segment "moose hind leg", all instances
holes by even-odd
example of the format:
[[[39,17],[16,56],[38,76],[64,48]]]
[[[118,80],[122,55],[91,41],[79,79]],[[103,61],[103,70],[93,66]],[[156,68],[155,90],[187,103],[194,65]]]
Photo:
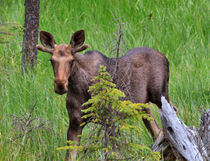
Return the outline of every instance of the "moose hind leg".
[[[163,86],[161,95],[159,92],[158,94],[160,97],[159,99],[159,96],[157,101],[157,97],[153,96],[153,98],[152,98],[155,104],[156,104],[160,109],[162,105],[161,101],[161,96],[164,96],[165,98],[171,106],[172,106],[176,113],[178,113],[178,111],[177,107],[173,105],[173,104],[170,100],[168,90],[168,82],[166,82]]]
[[[146,108],[148,109],[144,109],[144,110],[149,116],[150,117],[154,119],[152,121],[145,119],[143,119],[143,121],[146,127],[152,136],[153,139],[156,139],[161,131],[161,130],[158,125],[157,122],[156,122],[154,117],[152,113],[152,109],[150,108]]]
[[[157,138],[160,132],[160,129],[152,113],[152,109],[151,108],[147,108],[142,110],[145,111],[148,115],[150,117],[154,119],[151,121],[143,118],[143,121],[146,127],[150,133],[152,135],[153,139]],[[134,102],[139,103],[137,102],[141,103],[145,103],[149,102],[148,97],[149,99],[148,92],[148,91],[146,87],[145,88],[141,87],[139,87],[138,90],[138,92],[136,91],[137,94],[134,97],[133,95],[134,101]]]

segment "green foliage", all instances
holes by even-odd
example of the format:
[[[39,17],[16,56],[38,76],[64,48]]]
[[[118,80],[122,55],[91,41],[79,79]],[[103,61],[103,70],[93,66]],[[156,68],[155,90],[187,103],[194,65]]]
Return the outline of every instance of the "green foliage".
[[[133,103],[127,100],[122,99],[126,96],[121,90],[116,89],[116,85],[112,83],[112,79],[108,72],[106,72],[106,67],[101,65],[98,76],[95,77],[93,81],[97,82],[88,89],[91,94],[91,98],[87,102],[82,105],[85,107],[89,107],[81,111],[84,113],[83,119],[87,119],[90,118],[91,123],[96,123],[100,125],[97,129],[91,131],[87,134],[80,135],[82,139],[87,141],[83,141],[82,145],[76,146],[74,142],[71,142],[70,147],[67,146],[59,149],[66,149],[84,151],[86,152],[86,156],[90,155],[94,152],[103,151],[105,160],[114,159],[141,159],[143,158],[147,160],[159,160],[159,153],[154,153],[147,147],[139,144],[132,141],[132,137],[131,132],[137,132],[140,136],[142,131],[142,127],[136,125],[135,122],[141,122],[143,118],[152,120],[144,111],[143,113],[143,108],[149,108],[148,104]],[[93,138],[91,139],[86,140],[91,137]],[[94,157],[97,157],[96,153]]]
[[[141,104],[133,103],[128,100],[124,101],[120,100],[125,97],[125,94],[121,91],[115,88],[116,86],[112,81],[111,76],[106,72],[106,68],[107,67],[101,66],[99,71],[99,75],[95,77],[93,81],[98,82],[96,83],[90,87],[89,92],[90,92],[92,97],[85,103],[82,105],[85,106],[90,105],[90,107],[82,111],[87,114],[85,114],[82,118],[86,118],[90,116],[94,116],[94,119],[90,120],[94,123],[105,124],[112,124],[112,120],[115,123],[119,123],[118,127],[121,129],[125,129],[130,130],[132,127],[138,129],[140,128],[136,126],[130,126],[129,124],[129,120],[133,120],[137,121],[142,119],[142,117],[143,117],[147,119],[151,119],[141,110],[144,108],[148,108],[149,106],[145,104]]]

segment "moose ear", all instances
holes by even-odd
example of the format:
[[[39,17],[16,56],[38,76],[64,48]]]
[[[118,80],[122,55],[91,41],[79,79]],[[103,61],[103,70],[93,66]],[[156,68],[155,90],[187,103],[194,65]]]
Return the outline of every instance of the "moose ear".
[[[43,46],[50,49],[54,49],[56,43],[53,36],[49,33],[45,31],[40,31],[40,40]]]
[[[71,39],[70,44],[72,48],[76,48],[82,45],[83,45],[83,44],[85,40],[85,35],[84,30],[80,30],[76,32],[72,35]]]

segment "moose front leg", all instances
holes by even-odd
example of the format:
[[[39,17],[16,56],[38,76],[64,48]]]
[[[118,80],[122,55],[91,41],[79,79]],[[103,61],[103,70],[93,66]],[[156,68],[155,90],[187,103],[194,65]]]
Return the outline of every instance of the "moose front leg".
[[[82,129],[84,128],[80,126],[82,122],[81,115],[76,112],[70,114],[69,126],[67,134],[67,141],[73,141],[78,143],[79,145],[80,141],[80,137],[77,137],[82,134]],[[68,160],[74,161],[76,160],[77,152],[76,150],[71,151],[67,150],[66,155],[66,161],[70,161]],[[66,144],[69,145],[69,143]],[[70,157],[71,155],[71,159]]]
[[[81,126],[80,128],[77,128],[75,129],[71,127],[71,123],[70,125],[67,133],[67,141],[71,141],[78,142],[79,145],[80,139],[78,136],[79,135],[81,135],[82,131],[82,130]],[[68,150],[67,149],[66,156],[66,161],[70,161],[68,160],[74,161],[76,160],[77,152],[76,150],[71,151],[71,152]],[[69,146],[69,143],[67,143],[67,146]],[[70,158],[71,155],[71,160]]]

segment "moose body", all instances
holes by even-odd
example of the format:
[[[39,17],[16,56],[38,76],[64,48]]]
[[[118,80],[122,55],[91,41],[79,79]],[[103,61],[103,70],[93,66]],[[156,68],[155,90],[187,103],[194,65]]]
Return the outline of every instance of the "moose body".
[[[67,93],[66,102],[66,106],[69,117],[69,126],[67,134],[67,140],[77,141],[79,144],[80,138],[77,136],[81,134],[84,127],[80,126],[82,122],[87,121],[82,119],[83,113],[80,111],[84,108],[81,104],[85,103],[92,95],[88,92],[89,87],[93,84],[92,80],[98,73],[99,67],[102,65],[106,66],[108,72],[112,75],[113,81],[117,86],[117,88],[123,91],[128,99],[135,103],[144,103],[151,102],[155,104],[161,109],[161,96],[165,96],[169,102],[168,90],[169,72],[169,64],[167,58],[161,53],[150,48],[144,47],[131,49],[123,56],[119,58],[109,58],[97,51],[88,51],[82,55],[77,52],[87,49],[88,45],[83,45],[84,41],[84,31],[80,30],[73,34],[69,45],[66,44],[56,45],[53,37],[50,33],[43,31],[40,32],[40,39],[43,46],[37,45],[37,48],[42,51],[52,54],[51,60],[54,72],[55,79],[54,84],[55,92],[59,94]],[[144,121],[145,125],[151,134],[153,138],[157,137],[160,131],[160,129],[155,121],[149,121],[145,119]],[[71,159],[75,161],[76,155],[76,151],[71,153]],[[151,109],[145,109],[146,112],[153,118]],[[67,150],[66,160],[69,160],[69,153]]]

